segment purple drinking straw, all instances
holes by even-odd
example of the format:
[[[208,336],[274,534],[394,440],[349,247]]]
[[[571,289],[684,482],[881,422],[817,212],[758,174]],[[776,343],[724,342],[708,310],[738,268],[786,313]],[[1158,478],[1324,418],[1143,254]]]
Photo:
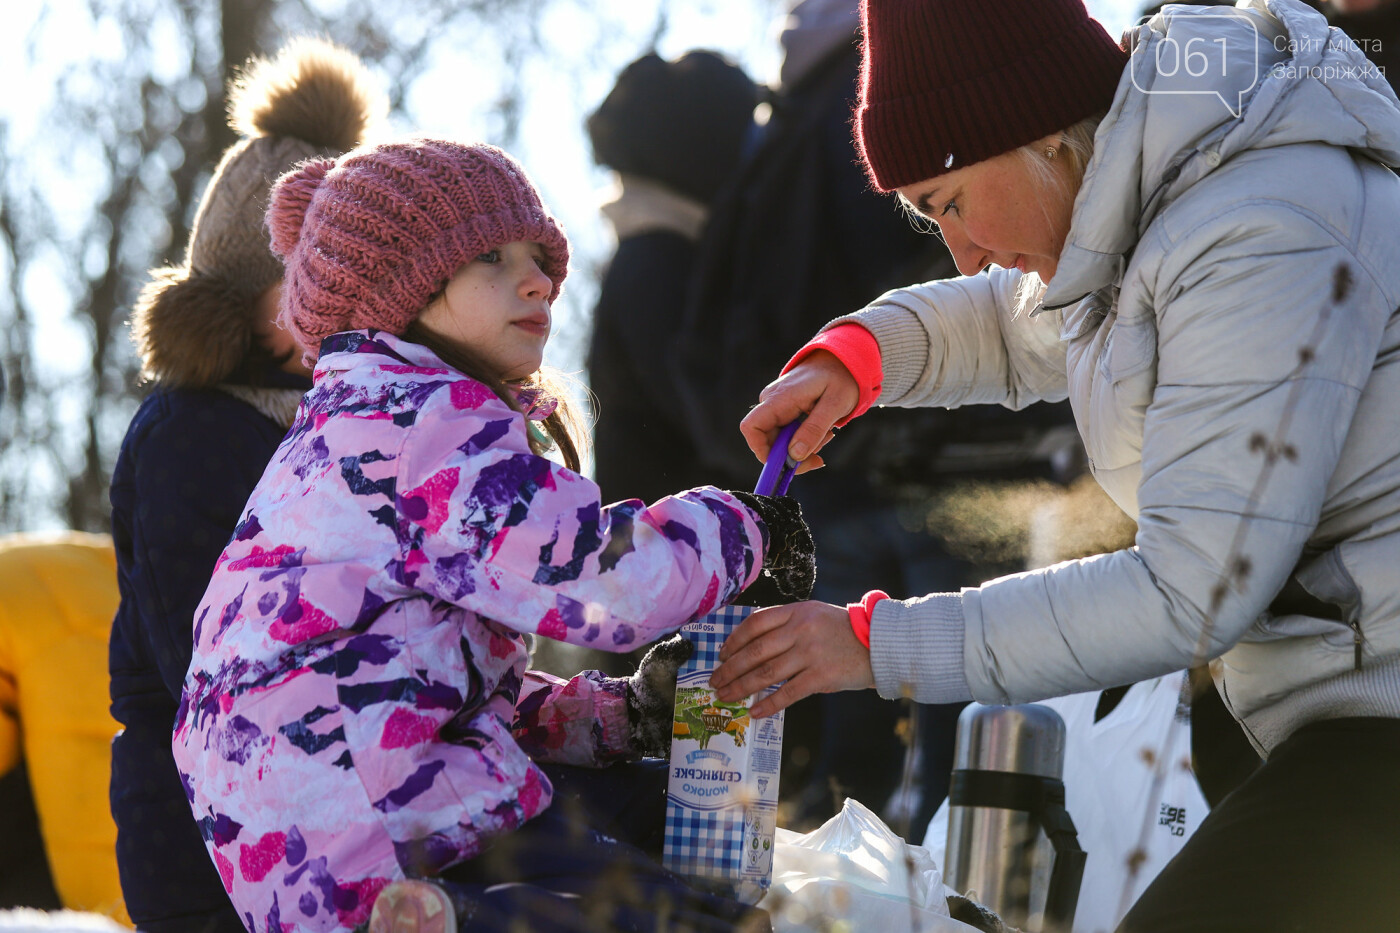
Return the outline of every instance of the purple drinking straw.
[[[781,429],[766,461],[753,493],[760,495],[784,496],[799,464],[788,455],[788,447],[795,432],[802,419],[799,418]]]

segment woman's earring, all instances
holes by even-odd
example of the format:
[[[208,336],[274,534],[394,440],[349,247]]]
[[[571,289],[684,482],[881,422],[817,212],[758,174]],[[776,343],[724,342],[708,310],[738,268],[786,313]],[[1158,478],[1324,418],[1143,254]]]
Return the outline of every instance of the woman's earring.
[[[1044,153],[1046,158],[1052,160],[1056,158],[1057,154],[1057,149],[1052,146],[1047,146]]]

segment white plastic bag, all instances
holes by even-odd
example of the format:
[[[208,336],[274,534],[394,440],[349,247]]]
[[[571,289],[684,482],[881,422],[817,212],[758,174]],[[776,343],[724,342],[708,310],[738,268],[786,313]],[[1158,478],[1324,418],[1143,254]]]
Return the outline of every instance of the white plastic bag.
[[[847,798],[840,813],[806,836],[781,828],[777,829],[772,886],[759,905],[771,913],[775,933],[816,933],[820,931],[878,931],[882,933],[967,933],[975,928],[950,919],[940,871],[925,848],[907,844],[864,805]]]
[[[1067,726],[1064,777],[1066,804],[1087,857],[1072,933],[1107,933],[1115,929],[1129,906],[1187,841],[1209,810],[1190,766],[1190,730],[1187,710],[1178,706],[1185,674],[1177,673],[1136,683],[1104,719],[1094,719],[1100,695],[1097,691],[1038,701],[1059,713]],[[936,859],[944,860],[949,812],[946,800],[929,825],[923,842]],[[1150,827],[1135,875],[1130,875],[1129,860],[1137,850],[1146,821]],[[1165,769],[1164,778],[1155,797],[1153,768],[1159,761]],[[1174,718],[1182,719],[1173,730]]]

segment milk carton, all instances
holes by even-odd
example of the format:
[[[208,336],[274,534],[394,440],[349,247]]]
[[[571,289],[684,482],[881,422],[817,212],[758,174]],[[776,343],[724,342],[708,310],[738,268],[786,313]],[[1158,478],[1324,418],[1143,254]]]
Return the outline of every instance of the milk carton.
[[[750,706],[775,688],[730,704],[717,701],[708,681],[719,662],[719,650],[729,634],[752,610],[746,607],[727,607],[681,628],[680,632],[694,644],[694,654],[678,672],[673,728],[663,861],[666,867],[747,903],[757,903],[771,882],[783,725],[782,712],[756,721],[749,714]]]

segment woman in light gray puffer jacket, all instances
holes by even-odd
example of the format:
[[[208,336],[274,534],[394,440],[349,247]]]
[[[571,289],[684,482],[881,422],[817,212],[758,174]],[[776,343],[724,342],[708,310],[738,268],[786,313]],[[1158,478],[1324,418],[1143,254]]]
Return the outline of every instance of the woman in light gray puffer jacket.
[[[813,692],[876,686],[885,697],[1015,703],[1123,684],[1211,660],[1219,691],[1267,763],[1220,806],[1128,915],[1125,930],[1395,929],[1400,926],[1400,798],[1393,792],[1400,765],[1400,178],[1400,107],[1388,84],[1348,39],[1296,0],[1247,0],[1238,9],[1171,7],[1113,43],[1076,0],[865,0],[866,48],[857,132],[873,183],[937,224],[966,277],[896,290],[822,331],[767,390],[742,427],[756,453],[766,455],[780,425],[807,414],[789,449],[798,459],[820,448],[831,427],[875,404],[910,406],[1071,400],[1095,477],[1139,526],[1135,548],[992,581],[978,588],[898,602],[872,594],[850,611],[814,602],[757,612],[729,641],[714,681],[722,699],[786,678],[787,684],[754,712],[765,715]]]

